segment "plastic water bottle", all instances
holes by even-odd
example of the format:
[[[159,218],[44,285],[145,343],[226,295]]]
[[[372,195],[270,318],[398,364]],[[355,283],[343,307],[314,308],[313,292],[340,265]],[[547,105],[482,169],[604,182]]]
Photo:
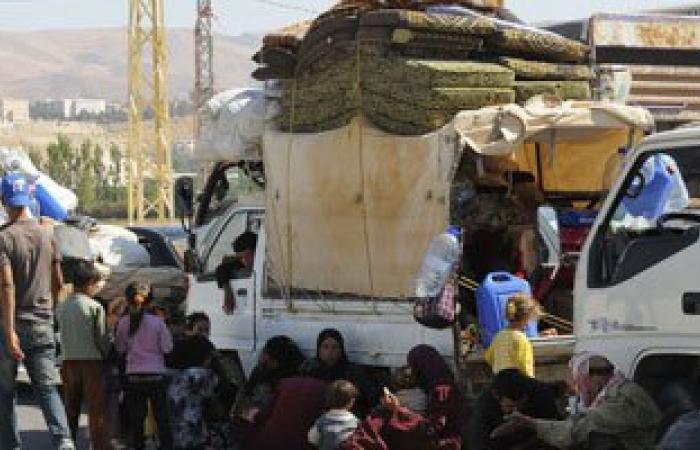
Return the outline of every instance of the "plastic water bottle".
[[[449,226],[447,231],[434,237],[420,267],[415,280],[415,291],[417,297],[430,297],[438,295],[457,264],[461,254],[461,248],[459,240],[460,232],[459,227]]]

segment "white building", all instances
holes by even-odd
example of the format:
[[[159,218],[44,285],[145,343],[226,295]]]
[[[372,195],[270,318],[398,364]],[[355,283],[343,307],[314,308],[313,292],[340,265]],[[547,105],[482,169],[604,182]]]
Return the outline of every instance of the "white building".
[[[71,113],[70,117],[93,116],[104,114],[107,108],[107,102],[103,99],[71,99]]]
[[[29,104],[27,99],[13,99],[5,98],[0,100],[0,123],[5,124],[17,124],[29,122]]]

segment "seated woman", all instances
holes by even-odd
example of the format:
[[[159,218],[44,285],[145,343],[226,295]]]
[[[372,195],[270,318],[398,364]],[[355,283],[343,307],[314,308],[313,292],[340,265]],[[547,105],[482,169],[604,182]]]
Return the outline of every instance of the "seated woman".
[[[260,410],[268,405],[272,398],[274,389],[281,380],[298,375],[300,367],[304,360],[304,356],[294,341],[286,336],[279,335],[271,338],[267,341],[249,378],[238,397],[231,413],[235,417],[241,416],[250,419]]]
[[[282,380],[277,384],[272,398],[267,407],[260,410],[252,419],[250,431],[243,441],[243,448],[259,450],[308,450],[312,448],[307,440],[309,430],[317,419],[323,412],[327,382],[306,376],[294,376]]]
[[[460,450],[462,445],[460,433],[460,408],[459,395],[452,372],[445,361],[434,348],[427,345],[419,345],[411,350],[408,355],[408,364],[418,383],[427,396],[427,402],[424,415],[404,407],[396,396],[386,390],[380,406],[371,413],[360,425],[358,429],[342,447],[346,450],[388,450],[392,449],[411,450],[437,449],[444,450]]]
[[[534,418],[517,411],[510,414],[508,421],[494,430],[490,435],[495,438],[526,430],[533,430],[539,439],[552,447],[564,449],[572,448],[592,450],[602,448],[610,448],[630,450],[650,450],[654,448],[655,435],[660,419],[660,413],[654,402],[644,390],[615,369],[614,365],[603,356],[587,353],[583,353],[573,357],[571,364],[573,383],[583,409],[564,420],[551,420]]]
[[[304,362],[301,369],[302,374],[328,382],[332,382],[341,379],[352,382],[360,392],[354,410],[357,415],[363,416],[376,401],[379,397],[371,388],[365,377],[361,367],[349,361],[344,344],[344,339],[338,330],[329,328],[322,331],[318,334],[316,356]]]

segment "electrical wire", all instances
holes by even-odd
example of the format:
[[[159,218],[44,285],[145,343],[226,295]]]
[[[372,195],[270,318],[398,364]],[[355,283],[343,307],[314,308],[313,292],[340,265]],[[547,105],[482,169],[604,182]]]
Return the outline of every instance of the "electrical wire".
[[[293,11],[298,11],[316,15],[321,13],[321,11],[316,10],[309,8],[301,6],[291,5],[281,2],[273,0],[254,0],[258,3],[261,3],[280,8]]]

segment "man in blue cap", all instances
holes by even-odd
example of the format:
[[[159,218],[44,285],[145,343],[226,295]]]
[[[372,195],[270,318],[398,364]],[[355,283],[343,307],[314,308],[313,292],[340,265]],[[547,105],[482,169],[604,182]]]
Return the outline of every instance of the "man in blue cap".
[[[8,173],[2,179],[0,186],[2,201],[10,221],[0,229],[0,336],[0,450],[17,450],[21,447],[15,409],[16,401],[16,379],[18,362],[22,361],[27,370],[53,440],[54,448],[61,450],[73,450],[74,446],[67,423],[66,414],[57,389],[60,379],[55,361],[55,344],[53,328],[53,301],[62,285],[60,257],[56,252],[52,234],[31,217],[29,210],[31,203],[30,184],[22,174]]]

